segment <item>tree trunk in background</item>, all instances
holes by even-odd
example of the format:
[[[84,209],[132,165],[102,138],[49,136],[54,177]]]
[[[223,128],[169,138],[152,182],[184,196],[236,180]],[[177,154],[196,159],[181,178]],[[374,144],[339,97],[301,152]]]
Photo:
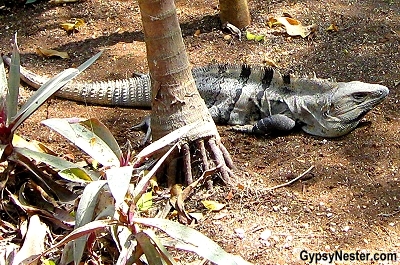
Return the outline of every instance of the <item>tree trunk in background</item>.
[[[196,123],[195,128],[191,130],[185,138],[186,143],[182,145],[180,157],[183,157],[181,164],[175,162],[176,171],[184,171],[185,183],[189,185],[192,181],[191,160],[194,155],[197,161],[201,161],[202,171],[207,170],[212,166],[219,166],[217,171],[221,172],[224,181],[229,180],[230,171],[226,164],[233,167],[229,154],[222,144],[214,122],[203,100],[198,92],[191,72],[191,68],[188,60],[175,7],[174,0],[139,0],[147,52],[147,57],[152,86],[152,105],[151,120],[152,138],[156,140],[185,125]],[[171,177],[180,174],[170,173],[167,174]],[[169,181],[169,185],[174,184]]]
[[[251,20],[248,5],[247,0],[219,0],[220,10],[220,17],[222,24],[228,22],[232,24],[240,29],[242,29],[251,24]]]

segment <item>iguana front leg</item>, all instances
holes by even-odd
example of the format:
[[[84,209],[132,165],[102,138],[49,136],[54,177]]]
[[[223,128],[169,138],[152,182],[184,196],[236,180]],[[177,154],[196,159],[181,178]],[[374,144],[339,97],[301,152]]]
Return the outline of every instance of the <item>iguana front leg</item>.
[[[237,126],[233,127],[233,130],[245,133],[262,135],[267,134],[275,134],[281,132],[286,132],[292,130],[296,124],[294,120],[282,114],[274,114],[276,115],[269,116],[258,121],[253,125],[245,125]]]

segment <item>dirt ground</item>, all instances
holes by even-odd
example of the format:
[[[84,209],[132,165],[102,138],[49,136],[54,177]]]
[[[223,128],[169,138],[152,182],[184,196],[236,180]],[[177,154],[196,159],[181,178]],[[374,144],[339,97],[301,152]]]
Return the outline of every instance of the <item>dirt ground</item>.
[[[344,251],[348,253],[363,252],[383,254],[397,252],[397,263],[384,261],[347,262],[353,264],[400,264],[400,114],[400,2],[396,0],[342,0],[320,1],[249,0],[253,24],[247,30],[267,36],[264,43],[233,38],[228,40],[220,29],[217,1],[205,0],[177,1],[178,13],[191,64],[198,66],[216,62],[261,64],[273,59],[281,70],[302,73],[315,73],[320,77],[345,81],[356,80],[383,84],[391,89],[388,98],[364,118],[364,124],[348,135],[337,139],[323,139],[311,136],[299,131],[286,136],[274,137],[256,137],[235,133],[222,126],[218,127],[224,143],[231,153],[238,168],[237,178],[244,188],[228,200],[226,188],[217,187],[213,190],[200,192],[192,199],[193,211],[204,211],[206,217],[196,228],[211,237],[228,251],[242,256],[255,264],[305,264],[311,260],[301,261],[301,255],[303,249],[310,253]],[[10,38],[17,30],[23,66],[40,74],[53,75],[66,68],[78,65],[100,50],[105,49],[103,56],[79,78],[96,81],[129,77],[134,73],[147,71],[144,42],[137,2],[112,0],[104,1],[88,0],[66,5],[52,5],[43,0],[31,5],[0,8],[0,50],[7,54],[10,50]],[[41,120],[51,117],[97,117],[109,127],[123,146],[128,139],[138,146],[141,134],[129,130],[130,126],[141,120],[148,112],[141,110],[87,106],[64,100],[53,99],[28,121],[18,132],[27,138],[39,140],[52,146],[62,154],[75,153],[73,147],[39,124]],[[318,30],[312,38],[290,37],[281,29],[271,29],[267,27],[268,16],[279,16],[286,12],[306,25],[317,24]],[[69,52],[71,59],[45,59],[35,53],[37,47],[50,48]],[[69,36],[58,26],[72,18],[83,18],[87,24],[76,33]],[[204,198],[215,199],[226,204],[226,208],[219,213],[207,213],[199,201]],[[267,188],[289,181],[311,167],[315,167],[303,179],[285,187],[273,190]],[[339,26],[339,31],[332,33],[325,30],[333,23]],[[194,34],[199,29],[201,35]]]

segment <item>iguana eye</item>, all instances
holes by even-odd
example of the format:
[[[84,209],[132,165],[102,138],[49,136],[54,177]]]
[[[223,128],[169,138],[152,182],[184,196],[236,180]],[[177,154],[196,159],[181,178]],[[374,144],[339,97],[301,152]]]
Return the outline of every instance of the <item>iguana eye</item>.
[[[368,93],[362,92],[355,92],[357,93],[353,93],[352,96],[355,100],[359,100],[360,101],[365,99],[368,95]]]

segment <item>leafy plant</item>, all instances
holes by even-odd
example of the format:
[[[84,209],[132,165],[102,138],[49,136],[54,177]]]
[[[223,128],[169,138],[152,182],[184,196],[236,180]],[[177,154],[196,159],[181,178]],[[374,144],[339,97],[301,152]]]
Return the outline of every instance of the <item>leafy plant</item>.
[[[59,74],[47,82],[31,97],[18,109],[19,84],[20,80],[19,72],[20,64],[20,57],[15,35],[8,82],[3,61],[4,60],[0,60],[0,161],[2,171],[0,175],[1,202],[0,209],[2,214],[7,214],[12,219],[11,215],[18,210],[6,206],[7,202],[12,202],[21,210],[32,215],[39,213],[60,225],[66,225],[55,218],[53,213],[56,211],[63,216],[67,216],[68,212],[56,208],[57,204],[56,200],[63,202],[73,201],[78,196],[71,191],[52,179],[45,171],[50,169],[42,169],[32,160],[45,162],[57,169],[61,170],[75,170],[76,174],[80,176],[80,180],[84,179],[83,174],[88,179],[94,179],[96,175],[86,171],[75,164],[55,156],[43,152],[44,147],[27,142],[15,134],[17,128],[21,125],[51,96],[59,89],[84,70],[94,62],[101,54],[100,52],[77,68],[68,69]],[[38,193],[39,202],[47,211],[34,207],[29,206],[29,197],[36,193]],[[15,168],[22,165],[24,174],[16,176]],[[19,196],[13,195],[12,190],[16,191]]]
[[[27,252],[23,251],[25,245],[34,245],[38,243],[35,239],[44,238],[45,226],[35,214],[30,219],[29,232],[41,231],[41,235],[27,237],[21,250],[14,261],[35,261],[55,248],[66,245],[60,259],[59,264],[66,264],[72,262],[79,264],[86,249],[90,260],[100,264],[100,258],[96,253],[96,245],[100,232],[110,235],[118,253],[116,264],[178,264],[165,247],[171,247],[193,252],[217,264],[248,264],[242,259],[227,253],[213,241],[196,230],[175,222],[160,218],[143,218],[143,213],[152,206],[151,181],[156,171],[171,153],[180,146],[179,140],[197,124],[185,126],[169,134],[148,146],[132,158],[130,152],[124,155],[111,133],[98,119],[49,119],[41,122],[64,136],[96,161],[89,167],[82,167],[58,157],[32,149],[30,145],[22,139],[14,135],[15,131],[46,99],[92,63],[101,54],[98,54],[76,69],[68,69],[46,83],[18,110],[16,109],[19,83],[19,54],[15,43],[10,71],[9,86],[7,82],[3,64],[0,64],[0,82],[2,107],[0,111],[0,144],[3,161],[7,161],[24,166],[30,171],[34,182],[38,182],[43,189],[40,200],[42,204],[36,207],[30,206],[20,189],[19,196],[10,194],[12,202],[31,215],[37,213],[51,221],[57,226],[67,229],[74,224],[74,230],[46,251]],[[43,163],[54,169],[62,179],[84,186],[76,211],[59,209],[55,214],[55,206],[60,206],[60,202],[75,202],[77,195],[64,187],[46,174],[43,169],[38,167],[38,163]],[[204,175],[184,190],[188,194],[193,187],[205,179],[208,174]],[[164,236],[156,235],[153,229],[164,233]],[[47,264],[55,263],[50,260],[43,260]],[[167,152],[163,152],[168,145],[172,145]],[[73,212],[75,219],[71,220]]]
[[[172,151],[179,146],[178,140],[196,125],[187,125],[171,133],[148,146],[135,156],[133,163],[127,163],[128,157],[123,155],[114,138],[107,128],[96,119],[82,120],[56,119],[44,120],[43,123],[61,134],[103,165],[105,180],[98,180],[90,182],[85,188],[80,199],[76,212],[75,229],[53,248],[69,243],[71,247],[63,255],[62,259],[67,263],[73,261],[78,264],[81,260],[86,246],[91,254],[91,260],[95,257],[92,246],[96,237],[96,231],[100,230],[110,233],[119,252],[117,264],[178,264],[167,250],[166,246],[194,252],[203,257],[217,264],[249,264],[240,258],[227,253],[213,241],[196,230],[172,221],[160,218],[140,218],[142,205],[137,203],[141,199],[151,200],[148,190],[150,179]],[[142,166],[147,164],[153,156],[157,156],[160,150],[175,142],[172,146],[157,162],[146,174]],[[173,239],[160,239],[153,230],[147,228],[141,229],[142,226],[155,228],[167,234]],[[131,184],[132,178],[137,180],[137,185]],[[48,249],[43,255],[52,250]]]

